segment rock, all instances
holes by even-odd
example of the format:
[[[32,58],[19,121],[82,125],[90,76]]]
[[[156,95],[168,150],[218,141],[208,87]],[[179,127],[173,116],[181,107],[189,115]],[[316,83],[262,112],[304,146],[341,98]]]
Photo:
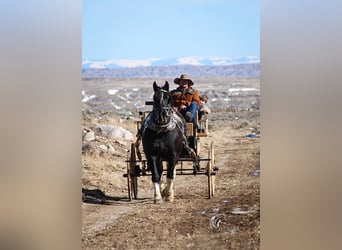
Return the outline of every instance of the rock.
[[[108,125],[99,125],[95,128],[104,135],[111,138],[115,139],[134,140],[134,138],[133,134],[129,131],[123,128],[118,126]]]
[[[119,144],[119,146],[127,147],[127,143],[119,140],[116,140],[115,143]]]
[[[253,174],[253,176],[260,176],[260,169],[259,169],[255,170],[255,172]]]
[[[89,142],[90,141],[96,140],[95,139],[95,133],[93,131],[89,131],[91,132],[86,133],[84,137],[84,140]]]
[[[240,208],[234,208],[231,213],[235,215],[242,215],[254,212],[252,211],[244,211]]]
[[[250,138],[259,138],[260,136],[260,134],[252,133],[247,134],[245,137]]]
[[[114,153],[115,152],[115,148],[110,144],[108,144],[107,147],[109,152]]]
[[[86,143],[83,143],[82,146],[82,152],[83,154],[86,153],[90,152],[91,147],[90,144]]]

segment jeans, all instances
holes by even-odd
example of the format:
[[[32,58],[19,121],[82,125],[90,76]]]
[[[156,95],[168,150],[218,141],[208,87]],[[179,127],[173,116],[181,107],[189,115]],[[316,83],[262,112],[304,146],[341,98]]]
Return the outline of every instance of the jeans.
[[[184,116],[186,112],[190,112],[191,114],[190,122],[193,122],[197,111],[198,109],[197,104],[194,100],[186,109],[181,111],[181,112],[183,115]]]

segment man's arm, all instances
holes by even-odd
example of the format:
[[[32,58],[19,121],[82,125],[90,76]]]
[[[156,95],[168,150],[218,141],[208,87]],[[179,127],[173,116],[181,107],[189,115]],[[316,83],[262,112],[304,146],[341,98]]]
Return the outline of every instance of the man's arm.
[[[172,96],[172,106],[178,108],[178,109],[180,108],[183,103],[184,105],[184,102],[186,101],[182,100],[181,95],[182,97],[181,93],[174,93]]]
[[[200,105],[200,101],[199,94],[197,90],[195,90],[193,94],[193,96],[192,101],[196,101],[197,104]]]

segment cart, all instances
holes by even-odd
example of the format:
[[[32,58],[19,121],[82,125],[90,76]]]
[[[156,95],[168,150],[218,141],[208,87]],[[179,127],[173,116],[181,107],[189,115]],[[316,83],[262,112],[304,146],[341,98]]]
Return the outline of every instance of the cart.
[[[195,152],[195,156],[183,155],[178,159],[176,166],[176,176],[187,175],[203,175],[207,176],[208,184],[208,198],[211,199],[215,193],[215,179],[218,169],[215,165],[215,156],[214,141],[211,142],[208,151],[207,158],[199,157],[200,149],[200,137],[208,137],[208,121],[207,117],[199,121],[197,113],[194,122],[186,123],[187,132],[186,137],[189,143],[190,148]],[[128,196],[129,200],[138,199],[138,179],[141,177],[151,176],[151,174],[147,167],[147,160],[143,157],[141,141],[141,137],[137,136],[136,142],[131,144],[129,150],[127,150],[127,172],[122,176],[127,178]],[[137,130],[140,131],[146,117],[149,112],[139,112],[140,119],[137,123]],[[184,166],[186,162],[192,162],[192,168]],[[154,102],[146,102],[145,105],[152,105]]]

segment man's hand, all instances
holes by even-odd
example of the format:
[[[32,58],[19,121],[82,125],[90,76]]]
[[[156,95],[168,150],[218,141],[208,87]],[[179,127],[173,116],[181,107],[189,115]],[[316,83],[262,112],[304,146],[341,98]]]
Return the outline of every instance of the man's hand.
[[[186,109],[186,105],[182,104],[180,107],[180,109]]]

